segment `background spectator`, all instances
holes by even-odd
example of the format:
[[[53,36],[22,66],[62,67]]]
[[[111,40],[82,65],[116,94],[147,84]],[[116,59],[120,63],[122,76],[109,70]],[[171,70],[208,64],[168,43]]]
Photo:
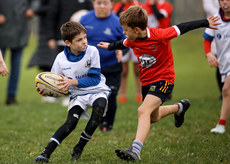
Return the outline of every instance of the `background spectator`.
[[[121,103],[125,103],[127,100],[126,91],[128,74],[129,72],[129,62],[130,60],[133,64],[133,70],[136,83],[136,102],[140,102],[142,101],[141,88],[141,84],[139,79],[139,75],[138,62],[137,58],[134,54],[132,50],[130,49],[122,58],[122,71],[121,78],[120,95],[118,101]],[[123,0],[120,2],[116,2],[114,5],[113,9],[113,13],[114,13],[119,16],[121,12],[125,11],[126,10],[131,6],[137,6],[135,5],[142,6],[142,5],[139,1],[135,0]]]
[[[30,32],[28,22],[29,24],[29,19],[33,18],[35,14],[34,12],[38,9],[39,5],[39,0],[11,0],[5,1],[1,0],[0,3],[0,47],[4,57],[7,47],[11,53],[11,58],[10,63],[11,63],[9,80],[8,82],[7,95],[6,104],[8,105],[17,104],[16,97],[18,86],[19,79],[20,75],[21,59],[22,59],[23,49],[27,44]]]
[[[119,19],[116,15],[111,12],[112,6],[112,0],[93,0],[93,4],[94,10],[89,12],[81,18],[80,23],[86,28],[87,32],[87,36],[88,44],[97,47],[99,51],[100,56],[101,70],[102,74],[106,77],[106,85],[110,87],[112,92],[111,93],[108,100],[108,110],[105,117],[103,117],[103,122],[99,128],[103,131],[111,131],[113,127],[116,112],[117,108],[117,96],[120,85],[120,82],[122,67],[121,63],[117,59],[115,51],[109,51],[96,46],[100,41],[110,41],[110,42],[125,38],[122,28],[119,23]],[[122,55],[123,54],[119,53],[118,55]]]

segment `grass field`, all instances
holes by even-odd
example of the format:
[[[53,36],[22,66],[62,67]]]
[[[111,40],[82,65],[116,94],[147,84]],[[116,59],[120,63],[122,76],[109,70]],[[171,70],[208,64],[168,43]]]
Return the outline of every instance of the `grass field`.
[[[150,133],[144,146],[142,152],[142,161],[139,163],[164,164],[209,164],[230,163],[230,136],[229,125],[227,125],[227,132],[222,135],[214,135],[210,133],[210,129],[214,127],[218,120],[220,111],[221,103],[215,77],[215,69],[210,68],[205,57],[203,47],[202,31],[197,30],[172,40],[172,46],[175,62],[176,80],[172,100],[164,104],[173,104],[184,98],[189,98],[192,104],[186,115],[186,119],[184,125],[180,128],[175,128],[173,116],[168,116],[157,123],[152,125]],[[62,107],[60,103],[54,104],[41,103],[41,97],[36,91],[34,85],[34,78],[39,71],[35,68],[26,68],[32,54],[36,47],[36,38],[32,36],[28,46],[26,47],[24,57],[18,95],[19,106],[5,106],[5,97],[6,93],[7,77],[0,77],[0,164],[11,164],[16,163],[21,164],[32,163],[35,158],[44,148],[52,135],[59,126],[65,121],[67,113],[67,109]],[[92,139],[87,145],[82,155],[82,160],[75,163],[101,163],[107,164],[116,163],[127,163],[118,159],[113,151],[117,148],[126,148],[130,146],[135,137],[137,122],[137,108],[139,104],[134,102],[135,94],[133,75],[131,73],[129,77],[128,94],[128,101],[125,105],[119,103],[113,132],[107,133],[103,133],[97,129]],[[70,155],[73,147],[77,142],[87,122],[86,120],[81,119],[78,124],[77,128],[62,143],[51,156],[50,163],[74,163],[70,161]],[[7,55],[6,62],[9,63],[9,55]]]

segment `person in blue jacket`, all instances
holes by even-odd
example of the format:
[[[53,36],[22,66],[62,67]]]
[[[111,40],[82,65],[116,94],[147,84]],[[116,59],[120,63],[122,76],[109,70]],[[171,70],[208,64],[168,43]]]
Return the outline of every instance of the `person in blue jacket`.
[[[90,11],[80,19],[80,23],[86,28],[87,32],[87,37],[89,45],[92,45],[97,47],[99,51],[100,56],[101,70],[102,74],[106,77],[106,84],[111,88],[112,92],[108,100],[108,110],[105,117],[103,117],[103,122],[100,126],[101,131],[111,131],[113,127],[117,106],[117,96],[120,85],[122,68],[122,65],[120,61],[122,54],[121,50],[111,51],[106,50],[96,46],[97,44],[102,41],[112,42],[120,39],[124,39],[123,30],[119,23],[119,17],[111,12],[112,10],[112,0],[92,0],[94,9]]]

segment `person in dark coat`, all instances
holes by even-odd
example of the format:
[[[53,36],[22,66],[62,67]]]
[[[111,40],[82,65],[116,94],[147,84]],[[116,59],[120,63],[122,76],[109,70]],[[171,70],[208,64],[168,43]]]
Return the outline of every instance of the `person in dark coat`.
[[[38,38],[39,36],[38,44],[37,48],[30,61],[28,65],[28,67],[36,66],[42,71],[50,71],[53,63],[56,57],[57,51],[55,50],[50,49],[48,45],[48,41],[47,34],[48,36],[47,27],[47,17],[49,2],[51,0],[40,0],[40,6],[36,14],[39,18],[39,29]]]
[[[35,12],[39,6],[39,0],[8,0],[6,1],[0,0],[0,18],[1,16],[0,23],[0,47],[4,57],[7,47],[11,53],[11,61],[10,74],[8,83],[7,94],[6,104],[9,105],[17,104],[16,97],[18,87],[18,83],[20,75],[21,59],[22,59],[23,49],[27,44],[30,32],[29,27],[29,19],[34,18]]]
[[[50,0],[48,13],[47,18],[48,21],[47,26],[47,36],[49,40],[48,43],[50,48],[53,49],[57,49],[59,53],[60,52],[64,50],[65,45],[62,39],[61,40],[60,28],[62,25],[63,24],[69,20],[70,20],[71,16],[76,12],[83,9],[89,10],[93,9],[92,3],[91,0]]]

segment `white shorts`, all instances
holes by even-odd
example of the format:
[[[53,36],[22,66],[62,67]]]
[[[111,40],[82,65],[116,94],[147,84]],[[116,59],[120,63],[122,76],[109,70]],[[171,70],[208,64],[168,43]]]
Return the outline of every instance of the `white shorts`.
[[[137,63],[138,63],[138,59],[137,58],[134,54],[133,50],[130,48],[128,52],[122,57],[121,61],[124,62],[129,62],[127,61],[132,60],[132,62]]]
[[[222,75],[221,76],[221,82],[224,83],[226,78],[226,77],[230,75],[230,72],[226,73],[228,74]]]
[[[94,94],[89,94],[81,96],[77,96],[73,99],[70,102],[68,107],[68,111],[74,106],[79,105],[84,111],[81,115],[82,118],[89,119],[90,117],[88,113],[88,109],[91,108],[95,100],[102,97],[106,99],[107,99],[107,103],[108,105],[108,97],[110,93],[111,92],[102,92]],[[107,106],[106,104],[105,112],[104,110],[104,115],[103,115],[104,117],[107,111]]]

